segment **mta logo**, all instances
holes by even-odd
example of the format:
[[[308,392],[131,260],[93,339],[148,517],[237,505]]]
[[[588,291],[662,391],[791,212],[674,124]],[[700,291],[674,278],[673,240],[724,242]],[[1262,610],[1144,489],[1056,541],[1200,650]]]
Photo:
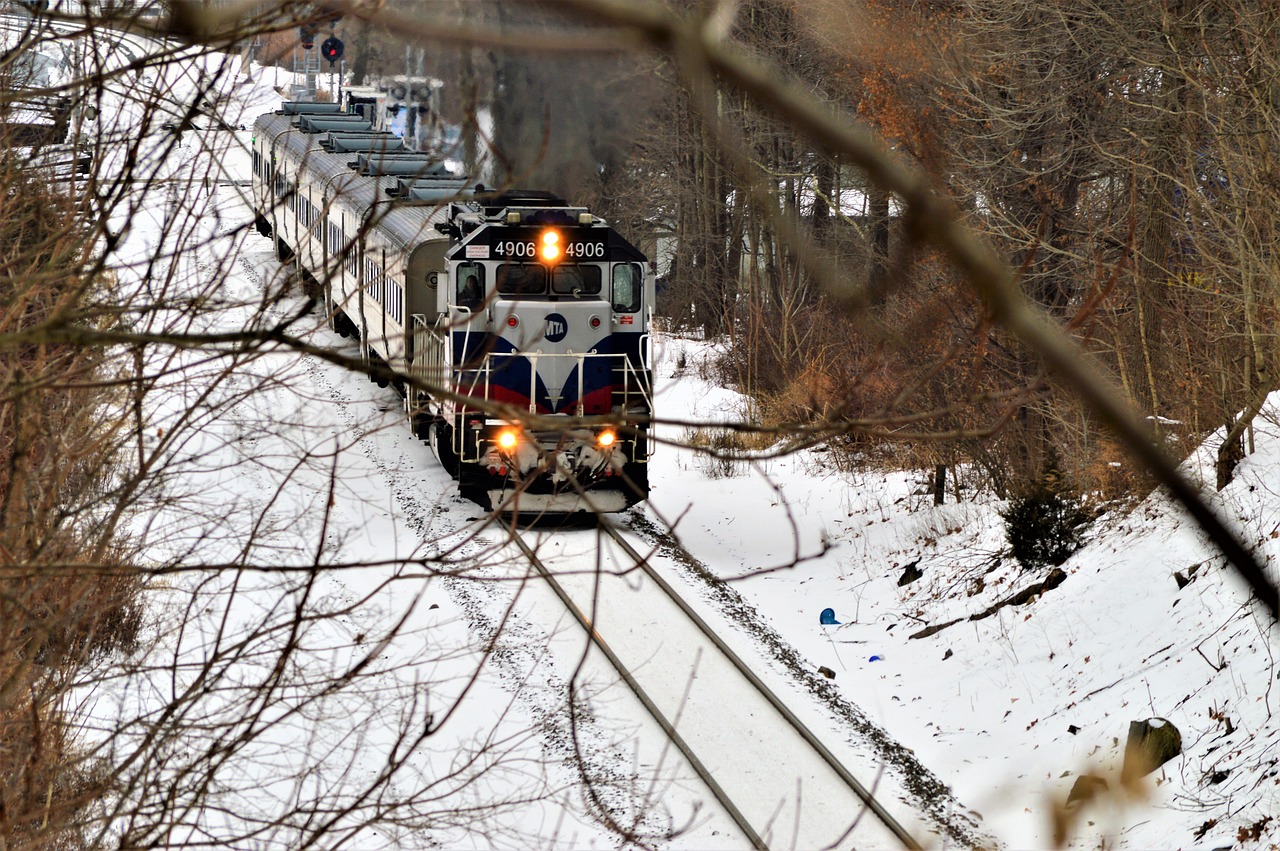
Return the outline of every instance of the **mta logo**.
[[[550,342],[559,342],[566,337],[568,330],[568,324],[566,318],[562,315],[557,313],[547,314],[546,320],[545,339]]]

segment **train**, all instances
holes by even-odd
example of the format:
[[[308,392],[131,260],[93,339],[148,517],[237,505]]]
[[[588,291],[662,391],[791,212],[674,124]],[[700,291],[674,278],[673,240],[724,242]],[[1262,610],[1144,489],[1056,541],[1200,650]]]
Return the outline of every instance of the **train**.
[[[655,265],[605,220],[546,191],[487,188],[449,170],[436,155],[417,151],[336,104],[289,102],[255,120],[252,137],[253,202],[256,230],[274,240],[277,257],[295,264],[334,331],[356,340],[370,377],[399,391],[408,425],[458,483],[459,493],[488,511],[537,515],[621,511],[648,497],[653,403],[651,336],[655,294]]]

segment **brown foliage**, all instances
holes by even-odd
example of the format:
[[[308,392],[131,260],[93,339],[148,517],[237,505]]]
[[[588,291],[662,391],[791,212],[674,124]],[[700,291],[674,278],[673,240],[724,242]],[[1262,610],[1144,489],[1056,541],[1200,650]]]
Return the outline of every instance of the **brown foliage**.
[[[107,653],[132,647],[139,628],[138,578],[122,563],[102,502],[114,461],[111,424],[102,417],[110,398],[100,383],[103,354],[89,347],[47,342],[37,333],[22,343],[0,343],[0,844],[7,848],[75,848],[83,844],[82,816],[105,791],[104,779],[80,757],[69,691]],[[86,296],[85,246],[70,203],[9,163],[0,170],[0,189],[7,197],[0,223],[0,338],[70,321]]]

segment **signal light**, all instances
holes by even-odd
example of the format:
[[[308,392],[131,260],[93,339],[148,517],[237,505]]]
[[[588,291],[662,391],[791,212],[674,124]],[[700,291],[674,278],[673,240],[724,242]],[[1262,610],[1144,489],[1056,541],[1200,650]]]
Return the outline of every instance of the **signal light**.
[[[330,36],[321,44],[321,53],[323,57],[331,63],[335,63],[342,58],[344,51],[344,45],[342,41],[334,36]]]
[[[597,440],[599,446],[603,448],[607,448],[613,445],[616,441],[616,434],[612,431],[603,431],[598,435]]]
[[[539,252],[540,257],[544,263],[553,264],[558,262],[561,259],[562,249],[560,245],[560,236],[558,232],[554,230],[546,230],[541,234]]]

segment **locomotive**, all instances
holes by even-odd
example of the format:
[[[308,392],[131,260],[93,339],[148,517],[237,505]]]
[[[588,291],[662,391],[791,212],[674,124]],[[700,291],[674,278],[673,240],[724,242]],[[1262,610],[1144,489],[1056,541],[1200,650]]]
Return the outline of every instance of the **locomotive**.
[[[333,330],[356,339],[371,376],[401,392],[407,422],[459,484],[460,494],[489,510],[510,513],[617,512],[647,497],[653,401],[649,344],[655,285],[653,264],[604,220],[547,192],[486,189],[448,171],[435,157],[405,148],[403,141],[332,104],[288,102],[255,120],[253,138],[253,192],[257,230],[273,239],[280,260],[294,262],[321,302]]]

